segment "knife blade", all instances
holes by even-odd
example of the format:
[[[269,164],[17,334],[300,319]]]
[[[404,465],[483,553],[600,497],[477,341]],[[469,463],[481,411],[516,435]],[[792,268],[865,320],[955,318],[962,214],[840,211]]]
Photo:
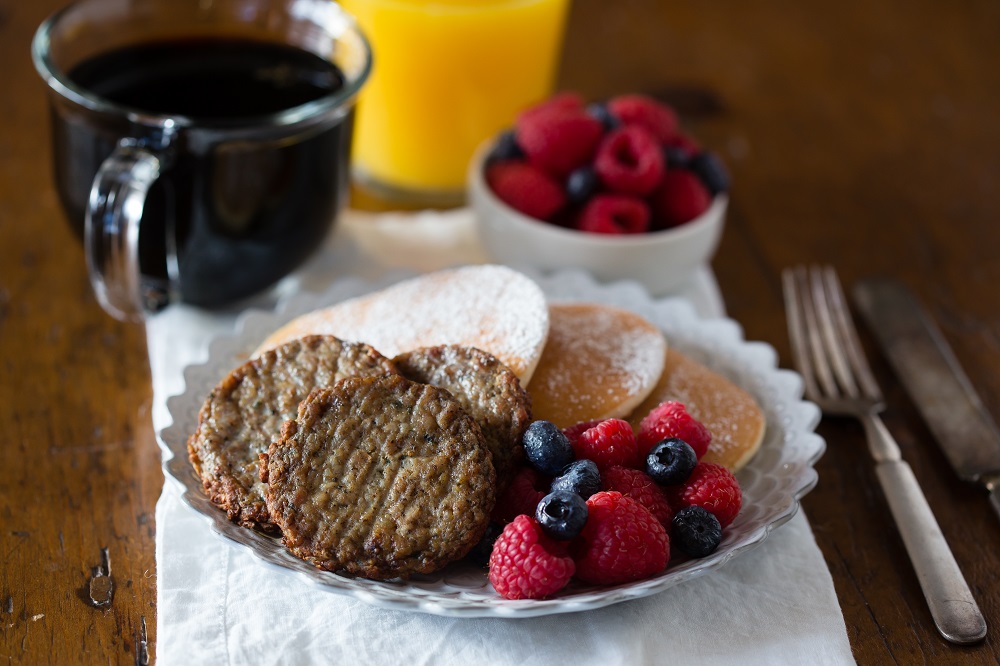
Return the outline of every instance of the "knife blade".
[[[859,282],[854,288],[854,300],[896,373],[958,476],[965,481],[981,484],[989,493],[991,506],[1000,518],[1000,430],[985,407],[940,330],[910,290],[896,280],[872,278]]]

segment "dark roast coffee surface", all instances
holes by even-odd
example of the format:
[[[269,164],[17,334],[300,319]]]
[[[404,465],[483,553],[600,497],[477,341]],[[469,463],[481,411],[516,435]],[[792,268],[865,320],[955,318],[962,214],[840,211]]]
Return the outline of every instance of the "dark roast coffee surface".
[[[143,111],[164,115],[182,115],[197,119],[224,119],[268,115],[304,104],[335,92],[343,86],[344,80],[336,66],[314,54],[291,46],[244,39],[219,37],[215,38],[189,38],[134,45],[102,53],[82,62],[69,72],[69,77],[80,86],[110,101]]]

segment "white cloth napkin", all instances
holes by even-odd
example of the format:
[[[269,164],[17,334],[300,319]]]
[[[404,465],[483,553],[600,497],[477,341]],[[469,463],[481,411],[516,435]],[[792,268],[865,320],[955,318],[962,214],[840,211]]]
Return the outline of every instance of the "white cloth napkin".
[[[329,592],[262,566],[248,551],[213,534],[205,520],[182,502],[174,483],[166,483],[156,509],[156,543],[158,620],[155,656],[159,664],[449,664],[663,664],[841,664],[854,662],[829,571],[801,512],[754,550],[709,573],[657,595],[596,610],[527,619],[454,619],[413,612],[387,610]],[[339,274],[374,277],[388,266],[425,270],[486,259],[477,241],[468,210],[443,213],[365,215],[349,212],[326,250],[284,288],[321,288]],[[236,313],[208,313],[181,306],[172,308],[148,321],[147,332],[154,392],[153,422],[157,432],[170,423],[165,398],[183,390],[182,367],[206,359],[209,339],[233,328]],[[681,291],[704,316],[720,316],[724,309],[712,273],[706,267]]]

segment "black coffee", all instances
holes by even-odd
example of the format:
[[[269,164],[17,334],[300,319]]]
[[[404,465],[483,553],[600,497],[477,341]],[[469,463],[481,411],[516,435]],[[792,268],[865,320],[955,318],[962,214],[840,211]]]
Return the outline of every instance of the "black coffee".
[[[287,45],[234,39],[185,39],[176,41],[142,44],[101,54],[78,65],[69,74],[70,78],[89,91],[119,104],[162,115],[185,115],[199,120],[234,119],[270,114],[301,105],[337,91],[343,84],[343,76],[333,64],[311,53]]]
[[[149,194],[141,222],[140,249],[142,272],[153,291],[165,284],[170,262],[175,262],[183,301],[209,307],[226,304],[264,289],[286,275],[321,244],[347,187],[346,159],[351,133],[351,115],[337,123],[333,119],[305,128],[278,127],[258,119],[325,97],[344,86],[344,77],[334,64],[312,53],[285,45],[230,38],[197,38],[144,44],[105,52],[79,64],[68,75],[77,85],[98,96],[137,111],[192,119],[191,128],[183,123],[165,151],[165,167]],[[95,115],[62,113],[57,109],[53,115],[56,178],[61,199],[80,233],[92,179],[121,136],[132,136],[156,144],[161,139],[156,130],[121,119],[117,125]],[[231,130],[251,127],[237,137]]]

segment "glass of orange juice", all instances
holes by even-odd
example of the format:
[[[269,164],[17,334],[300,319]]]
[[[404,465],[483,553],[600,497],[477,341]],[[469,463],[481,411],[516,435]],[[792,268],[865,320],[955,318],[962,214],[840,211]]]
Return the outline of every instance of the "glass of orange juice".
[[[358,185],[382,198],[408,204],[455,205],[463,200],[466,169],[477,145],[511,123],[519,111],[548,97],[554,84],[570,0],[338,0],[355,17],[372,43],[374,63],[372,75],[358,102],[351,167]]]

